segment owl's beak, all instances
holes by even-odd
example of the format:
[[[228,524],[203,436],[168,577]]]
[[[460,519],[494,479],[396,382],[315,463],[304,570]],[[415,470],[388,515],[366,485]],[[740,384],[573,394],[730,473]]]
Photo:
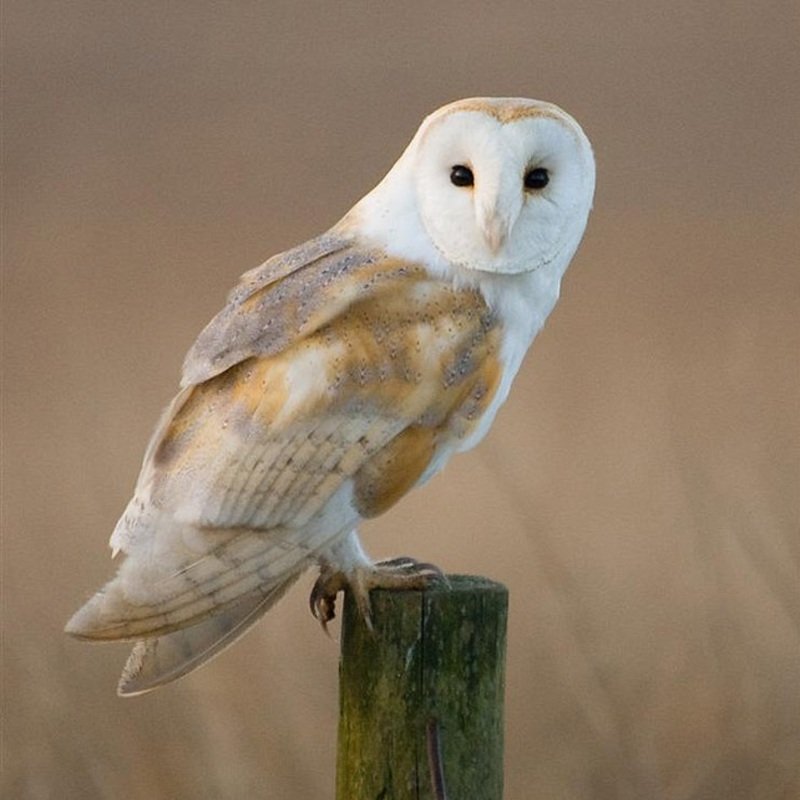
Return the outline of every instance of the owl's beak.
[[[484,238],[492,255],[497,255],[507,240],[509,232],[509,226],[506,220],[500,215],[495,213],[488,216],[482,226]]]
[[[519,215],[520,207],[498,202],[496,193],[488,203],[479,205],[478,210],[478,222],[487,246],[493,256],[497,255],[506,243]]]

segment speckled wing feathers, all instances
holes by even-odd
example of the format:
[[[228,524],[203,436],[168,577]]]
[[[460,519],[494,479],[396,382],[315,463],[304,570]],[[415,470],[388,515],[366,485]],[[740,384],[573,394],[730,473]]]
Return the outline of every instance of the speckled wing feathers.
[[[421,268],[350,247],[337,250],[269,281],[248,279],[250,290],[232,294],[231,304],[204,331],[186,362],[219,365],[234,357],[243,359],[191,389],[152,450],[154,498],[165,505],[170,497],[182,497],[181,518],[201,526],[269,528],[280,525],[303,526],[347,479],[355,477],[361,516],[372,516],[388,507],[387,497],[399,498],[425,469],[440,438],[464,436],[488,402],[499,378],[497,323],[476,291],[459,291],[430,277]],[[223,360],[209,345],[220,337],[226,341]],[[386,454],[378,453],[407,429]],[[264,315],[272,315],[267,338]],[[378,486],[379,475],[392,486]],[[229,333],[228,339],[216,330],[217,325]]]
[[[200,383],[250,356],[280,353],[297,335],[301,337],[333,318],[354,299],[352,292],[360,290],[358,282],[345,279],[353,275],[369,280],[370,267],[383,260],[380,252],[351,246],[351,239],[328,233],[272,258],[259,267],[245,273],[230,294],[226,306],[203,330],[187,355],[183,367],[183,385]]]

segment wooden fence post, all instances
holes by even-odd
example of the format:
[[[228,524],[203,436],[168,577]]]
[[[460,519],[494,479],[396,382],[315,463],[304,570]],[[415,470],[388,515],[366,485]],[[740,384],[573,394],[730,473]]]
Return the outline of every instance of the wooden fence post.
[[[480,577],[450,576],[450,586],[438,585],[422,591],[373,591],[371,595],[374,631],[370,632],[360,618],[351,597],[345,599],[341,638],[340,693],[336,800],[501,800],[503,784],[503,706],[508,590],[503,586]]]

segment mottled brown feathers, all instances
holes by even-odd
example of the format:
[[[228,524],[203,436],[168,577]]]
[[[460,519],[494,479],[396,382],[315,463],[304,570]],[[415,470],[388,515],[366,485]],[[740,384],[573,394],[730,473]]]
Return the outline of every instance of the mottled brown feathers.
[[[152,450],[154,490],[203,498],[190,513],[196,522],[206,525],[267,527],[304,522],[324,504],[347,478],[354,478],[355,503],[361,516],[375,516],[388,508],[414,485],[433,457],[437,443],[467,436],[489,403],[500,379],[498,322],[477,290],[455,288],[430,276],[423,268],[326,239],[327,244],[302,248],[308,264],[293,251],[245,276],[226,307],[208,326],[187,358],[187,377],[193,380],[208,372],[209,377],[192,386],[164,425]]]

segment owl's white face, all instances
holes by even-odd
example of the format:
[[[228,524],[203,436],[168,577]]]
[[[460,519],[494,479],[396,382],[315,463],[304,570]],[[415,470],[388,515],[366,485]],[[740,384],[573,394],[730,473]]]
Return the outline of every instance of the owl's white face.
[[[413,161],[413,180],[421,219],[436,248],[450,262],[468,269],[500,273],[530,272],[557,260],[569,261],[584,231],[594,192],[595,172],[591,146],[577,123],[562,110],[549,104],[531,100],[478,98],[456,102],[439,110],[424,122],[405,156]]]

